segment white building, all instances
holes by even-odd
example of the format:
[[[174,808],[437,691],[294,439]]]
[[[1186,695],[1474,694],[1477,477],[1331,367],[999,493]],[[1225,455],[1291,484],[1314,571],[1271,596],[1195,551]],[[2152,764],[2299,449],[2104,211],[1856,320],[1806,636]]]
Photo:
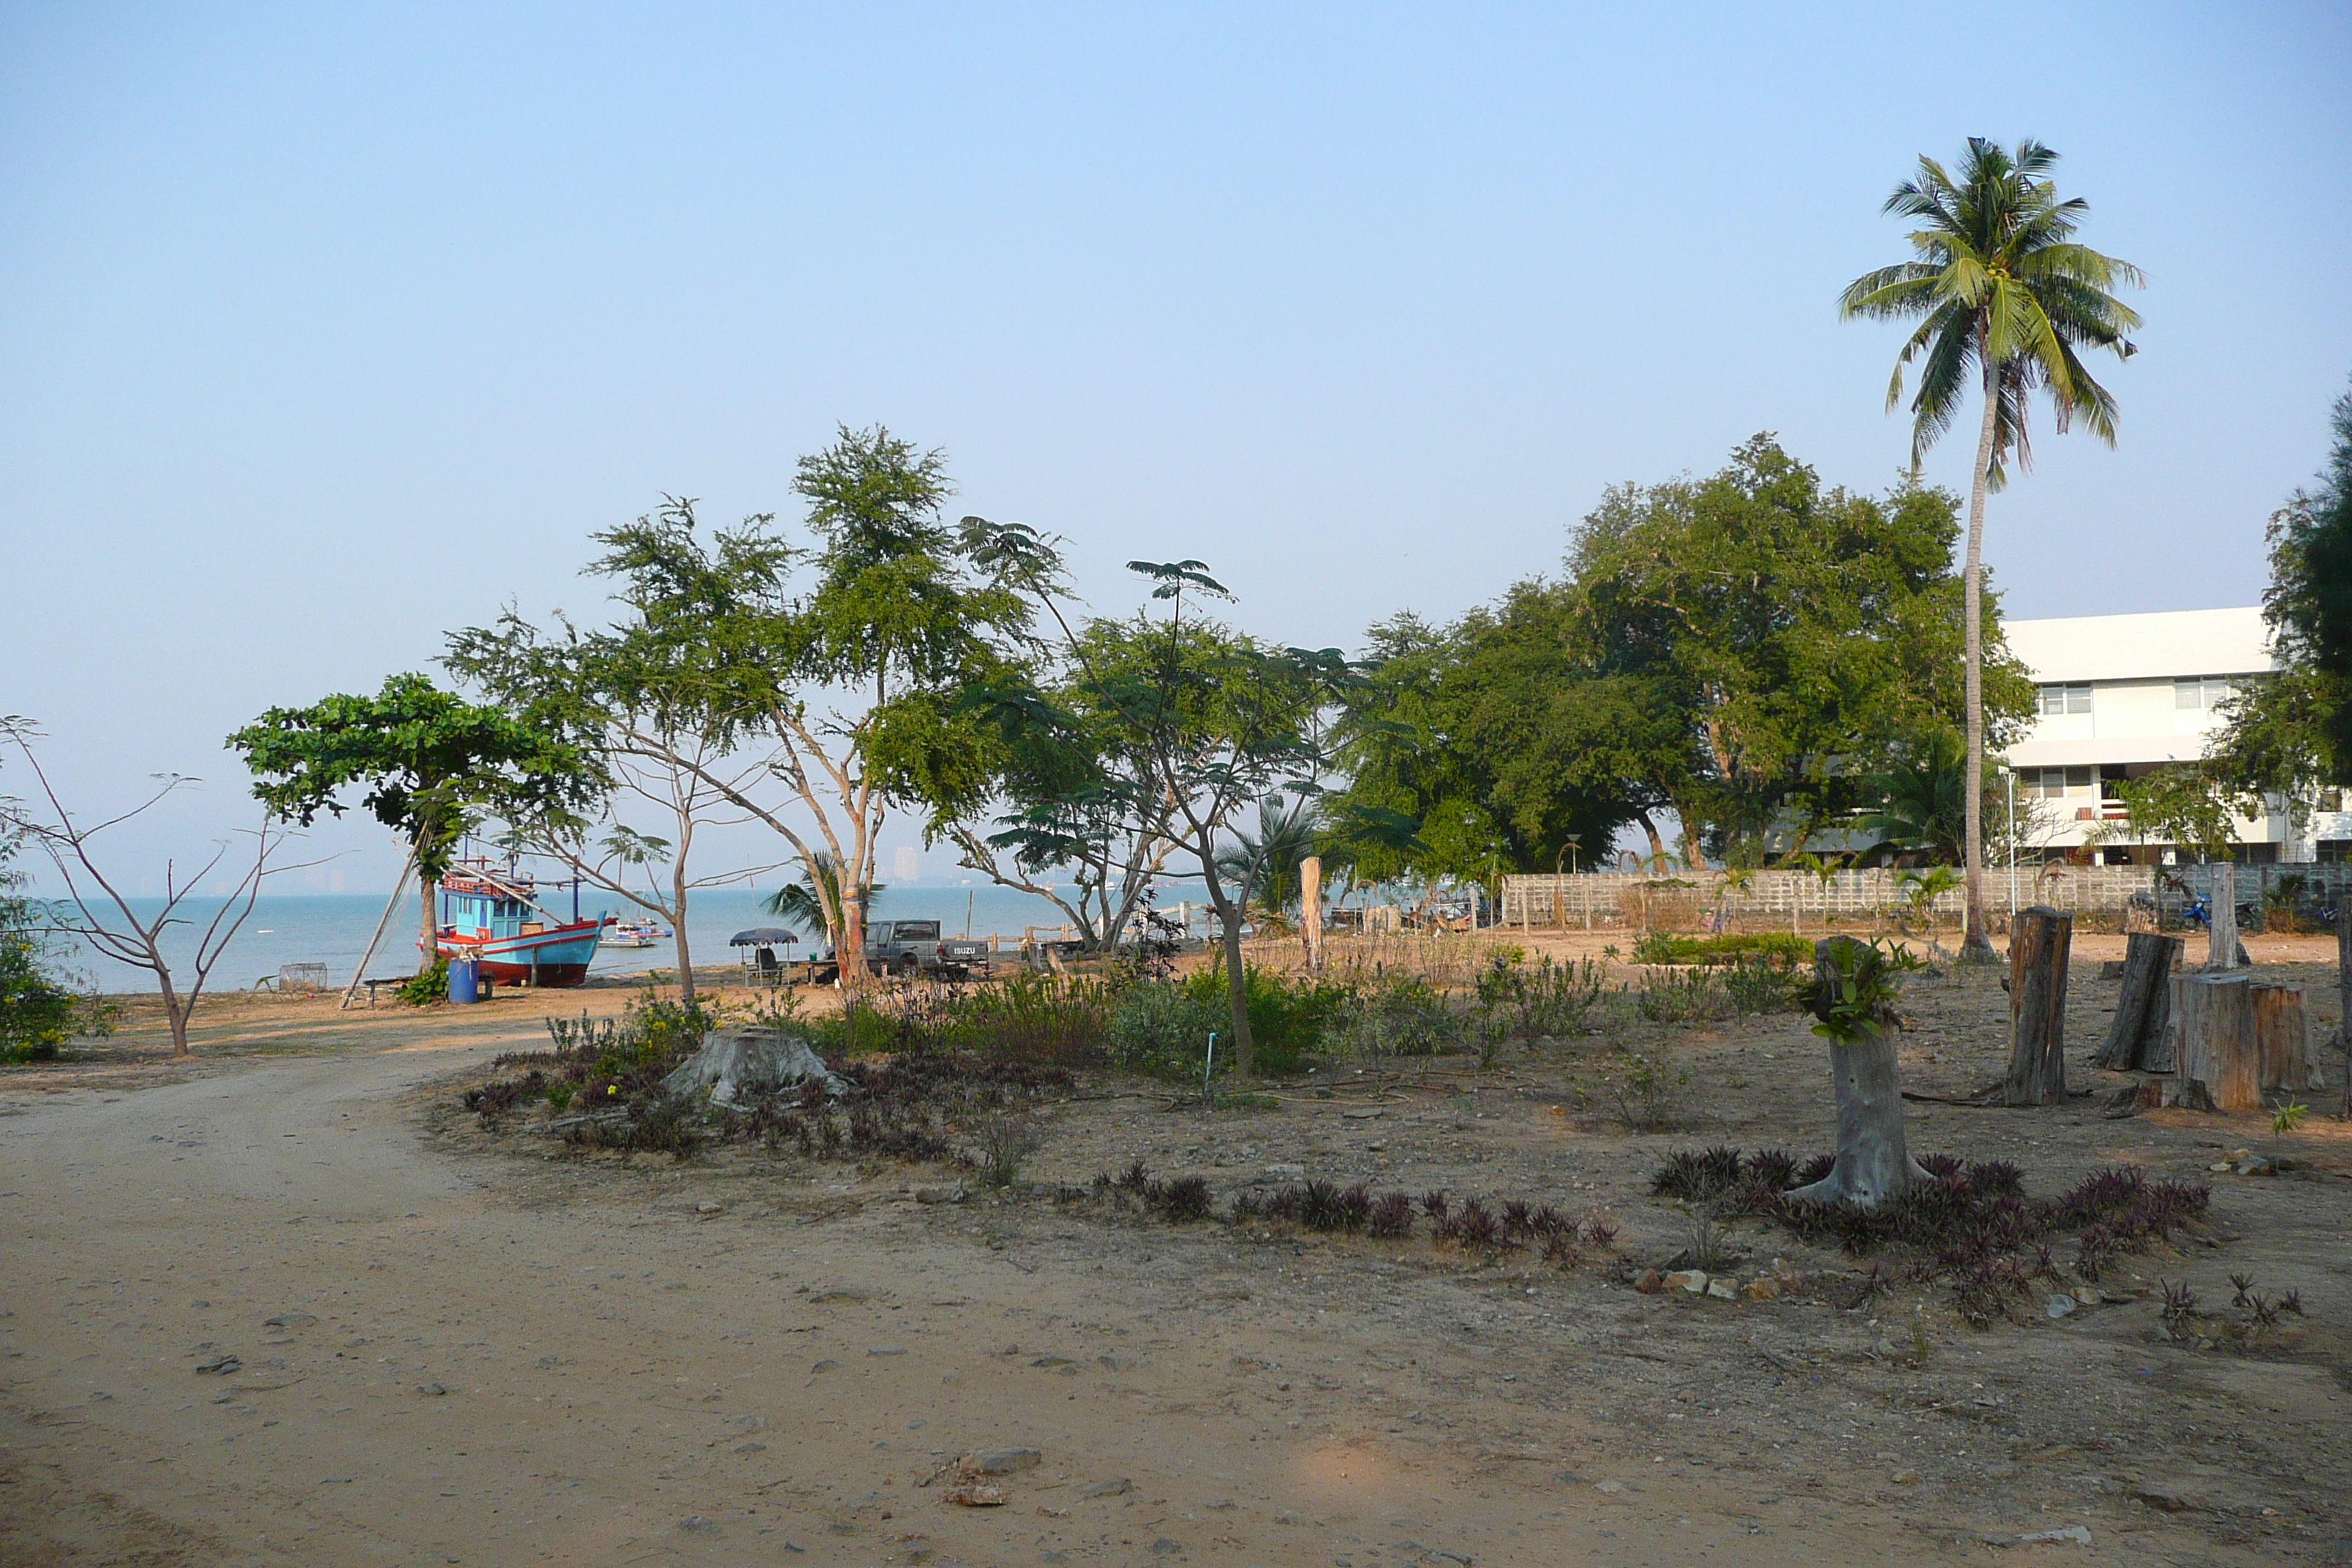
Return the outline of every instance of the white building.
[[[2198,759],[2221,723],[2214,706],[2238,685],[2275,669],[2261,610],[2243,608],[2017,621],[2004,626],[2009,649],[2030,669],[2040,691],[2031,732],[2006,752],[2021,798],[2041,802],[2042,830],[2033,835],[2049,852],[2113,863],[2171,863],[2173,846],[2136,843],[2113,828],[2126,818],[2117,786],[2170,763]],[[2352,859],[2352,820],[2332,791],[2318,798],[2299,836],[2284,808],[2235,823],[2242,859],[2252,863]]]

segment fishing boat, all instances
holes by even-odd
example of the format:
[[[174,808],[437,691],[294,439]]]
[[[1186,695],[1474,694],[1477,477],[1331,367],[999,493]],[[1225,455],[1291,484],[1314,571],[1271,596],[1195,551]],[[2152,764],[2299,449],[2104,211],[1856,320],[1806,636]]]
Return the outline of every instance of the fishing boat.
[[[573,907],[568,921],[550,913],[540,902],[540,887],[530,873],[485,859],[469,859],[455,863],[440,881],[441,919],[436,930],[436,951],[443,958],[477,960],[484,977],[503,984],[553,987],[581,986],[612,916],[602,912],[583,920],[578,909],[579,882],[571,882]]]
[[[658,942],[674,939],[674,931],[656,921],[646,920],[622,920],[615,922],[603,938],[604,944],[610,947],[634,949],[651,948]]]

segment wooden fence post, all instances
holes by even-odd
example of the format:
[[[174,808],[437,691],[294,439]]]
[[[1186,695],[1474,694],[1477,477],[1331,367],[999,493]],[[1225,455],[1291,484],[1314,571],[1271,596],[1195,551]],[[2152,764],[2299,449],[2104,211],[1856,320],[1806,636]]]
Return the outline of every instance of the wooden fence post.
[[[1302,921],[1308,966],[1312,970],[1319,970],[1323,963],[1323,941],[1321,896],[1321,863],[1318,855],[1302,858],[1300,864],[1302,903]]]
[[[2072,915],[2039,904],[2021,911],[2012,923],[2010,939],[2012,1041],[2009,1066],[2000,1098],[2004,1105],[2055,1104],[2064,1095],[2063,1029]]]
[[[2205,967],[2210,971],[2226,971],[2237,968],[2240,947],[2236,921],[2235,864],[2225,861],[2212,866],[2210,885],[2209,956]]]
[[[2120,1071],[2145,1070],[2164,1036],[2169,1011],[2169,980],[2184,952],[2183,939],[2139,931],[2129,935],[2118,1003],[2108,1035],[2093,1059],[2093,1066]]]

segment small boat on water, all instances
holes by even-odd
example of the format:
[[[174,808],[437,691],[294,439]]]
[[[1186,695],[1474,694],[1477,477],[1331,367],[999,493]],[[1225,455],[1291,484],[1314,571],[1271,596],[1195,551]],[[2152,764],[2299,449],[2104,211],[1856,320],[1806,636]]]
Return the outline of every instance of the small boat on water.
[[[572,988],[584,984],[590,964],[613,917],[602,912],[585,920],[579,915],[577,880],[572,884],[574,908],[568,922],[550,914],[540,903],[537,881],[530,873],[484,859],[460,860],[444,876],[439,886],[441,908],[435,945],[440,957],[477,960],[482,975],[499,984]]]
[[[615,922],[603,938],[604,944],[610,947],[634,949],[651,948],[658,942],[675,939],[674,931],[656,921],[646,920],[623,920]]]

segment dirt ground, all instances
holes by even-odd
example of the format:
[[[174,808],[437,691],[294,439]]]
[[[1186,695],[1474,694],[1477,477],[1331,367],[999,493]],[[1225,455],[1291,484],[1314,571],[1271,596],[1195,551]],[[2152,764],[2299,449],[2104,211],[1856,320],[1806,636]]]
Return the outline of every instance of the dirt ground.
[[[1734,1229],[1742,1279],[1780,1268],[1801,1286],[1776,1301],[1639,1293],[1626,1280],[1685,1244],[1688,1218],[1647,1189],[1665,1152],[1713,1143],[1823,1149],[1832,1125],[1823,1047],[1794,1016],[1640,1037],[1690,1075],[1678,1131],[1629,1136],[1588,1097],[1619,1038],[1547,1043],[1402,1078],[1339,1070],[1249,1108],[1202,1109],[1143,1083],[1097,1078],[1046,1110],[1030,1191],[932,1203],[954,1171],[804,1163],[737,1150],[686,1164],[567,1157],[527,1129],[492,1137],[453,1102],[499,1049],[536,1048],[550,995],[468,1009],[336,1013],[331,1000],[232,998],[200,1019],[194,1063],[162,1058],[152,1018],[64,1065],[0,1069],[0,1563],[1286,1563],[1327,1565],[2066,1561],[2234,1563],[2352,1562],[2352,1125],[2340,1121],[2341,1058],[2300,1131],[2273,1137],[2267,1119],[2162,1112],[2109,1121],[2091,1096],[2051,1110],[1911,1105],[1914,1152],[2014,1160],[2037,1194],[2112,1163],[2213,1184],[2210,1220],[2179,1248],[2127,1258],[2086,1310],[1971,1331],[1933,1284],[1841,1309],[1868,1267],[1751,1221]],[[1167,1225],[1049,1194],[1141,1157],[1159,1174],[1206,1174],[1224,1201],[1283,1164],[1342,1182],[1548,1203],[1618,1224],[1616,1252],[1561,1271],[1521,1251],[1487,1263],[1436,1244],[1294,1235],[1280,1226]],[[1999,1075],[2007,1013],[1994,974],[1918,990],[1903,1059],[1907,1089],[1958,1098]],[[2237,1272],[2307,1310],[2247,1346],[2200,1349],[2160,1333],[2156,1280],[2186,1281],[2224,1319]],[[2070,1082],[2106,1089],[2123,1082],[2085,1069],[2117,989],[2098,972],[2121,938],[2078,938],[2068,1021]],[[2335,1030],[2332,954],[2317,940],[2249,938],[2265,973],[2308,982],[2317,1036]],[[946,1460],[1013,1448],[1000,1508],[950,1504]],[[2293,1158],[2284,1175],[2209,1169],[2240,1149]],[[627,994],[605,987],[561,997],[565,1009],[616,1010]]]

